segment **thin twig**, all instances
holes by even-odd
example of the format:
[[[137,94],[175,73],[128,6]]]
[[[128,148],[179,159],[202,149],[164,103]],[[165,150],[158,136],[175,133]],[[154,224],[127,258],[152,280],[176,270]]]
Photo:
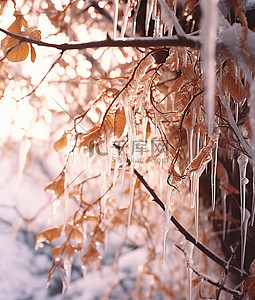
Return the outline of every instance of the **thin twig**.
[[[18,100],[16,101],[18,102],[23,99],[32,95],[39,87],[43,82],[50,72],[59,61],[63,55],[64,54],[64,50],[63,50],[58,57],[52,64],[48,71],[47,72],[38,84],[27,94]]]

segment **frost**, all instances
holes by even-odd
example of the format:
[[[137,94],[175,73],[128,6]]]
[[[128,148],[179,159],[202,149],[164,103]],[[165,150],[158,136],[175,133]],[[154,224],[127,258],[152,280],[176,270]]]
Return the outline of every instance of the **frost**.
[[[208,129],[208,134],[212,139],[215,125],[214,119],[215,105],[215,86],[216,58],[216,42],[218,22],[218,0],[201,0],[200,3],[202,10],[202,14],[203,16],[201,22],[202,37],[203,45],[202,50],[203,68],[205,87],[205,102],[207,119]]]

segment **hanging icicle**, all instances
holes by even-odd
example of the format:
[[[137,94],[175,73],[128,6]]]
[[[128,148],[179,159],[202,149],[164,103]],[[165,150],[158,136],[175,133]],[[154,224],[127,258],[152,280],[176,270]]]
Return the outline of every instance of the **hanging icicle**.
[[[242,275],[244,271],[245,254],[246,248],[247,232],[248,226],[248,222],[250,217],[250,213],[246,208],[245,210],[243,220],[241,227],[241,275]]]
[[[216,140],[215,147],[212,152],[212,156],[211,171],[211,191],[212,203],[212,207],[213,211],[215,210],[216,196],[216,183],[217,167],[217,163],[218,145],[218,137]]]
[[[218,0],[201,0],[200,3],[202,10],[201,31],[202,29],[202,54],[203,64],[205,92],[205,103],[207,119],[208,129],[208,134],[212,139],[215,125],[214,119],[215,109],[215,88],[216,58],[216,44],[218,21]]]
[[[118,1],[120,0],[114,0],[114,19],[113,24],[114,28],[113,33],[113,37],[115,40],[117,36],[117,32],[118,18]]]
[[[239,166],[239,170],[240,188],[240,194],[241,212],[241,227],[244,221],[246,205],[246,185],[247,185],[249,181],[247,177],[246,179],[246,173],[247,165],[249,160],[247,156],[246,155],[242,153],[237,159],[237,161]]]

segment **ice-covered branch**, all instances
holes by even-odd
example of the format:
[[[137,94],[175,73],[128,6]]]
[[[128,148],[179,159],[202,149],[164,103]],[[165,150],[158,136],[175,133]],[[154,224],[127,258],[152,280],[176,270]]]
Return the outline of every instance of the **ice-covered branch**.
[[[197,240],[197,239],[188,232],[178,221],[174,216],[170,216],[170,220],[175,226],[183,235],[185,238],[193,244],[208,257],[218,264],[224,268],[229,268],[229,271],[239,274],[239,275],[248,276],[248,275],[249,274],[244,271],[243,272],[238,268],[234,266],[229,264],[230,263],[226,261]],[[141,174],[135,169],[134,168],[134,173],[153,198],[153,202],[154,200],[165,212],[165,206],[164,204],[147,182]],[[129,165],[130,163],[129,159],[128,158],[127,161]]]

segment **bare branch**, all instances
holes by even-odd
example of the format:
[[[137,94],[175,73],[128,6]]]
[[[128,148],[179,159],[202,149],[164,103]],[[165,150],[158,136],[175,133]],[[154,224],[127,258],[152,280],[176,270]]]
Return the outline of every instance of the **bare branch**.
[[[64,51],[69,50],[79,50],[91,48],[114,47],[140,47],[144,48],[151,47],[158,47],[181,46],[199,49],[201,45],[199,39],[194,37],[187,36],[183,37],[178,37],[176,36],[172,37],[150,38],[152,37],[134,38],[130,38],[113,40],[109,38],[104,40],[81,43],[69,43],[59,44],[49,43],[38,40],[33,39],[23,36],[15,34],[1,28],[0,27],[0,31],[7,35],[17,39],[22,42],[25,42],[35,44],[39,46],[54,48]]]

